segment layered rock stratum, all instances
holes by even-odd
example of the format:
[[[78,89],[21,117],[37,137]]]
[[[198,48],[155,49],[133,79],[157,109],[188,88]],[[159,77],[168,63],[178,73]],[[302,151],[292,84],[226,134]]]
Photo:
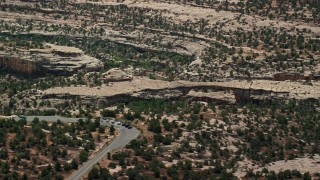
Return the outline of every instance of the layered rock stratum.
[[[316,99],[320,99],[320,93],[318,90],[320,86],[319,82],[313,80],[312,84],[306,84],[302,82],[261,80],[254,80],[250,81],[242,80],[233,80],[222,82],[203,82],[181,81],[171,81],[155,80],[144,77],[135,77],[130,81],[115,82],[108,85],[103,85],[99,87],[78,86],[68,87],[57,87],[46,90],[40,93],[44,98],[53,97],[68,98],[66,97],[79,96],[86,97],[90,99],[101,99],[106,100],[105,104],[109,105],[118,102],[123,102],[138,98],[148,99],[151,98],[163,98],[167,99],[174,98],[191,98],[211,100],[211,101],[228,103],[243,102],[253,100],[263,101],[268,100],[285,98],[302,99],[300,100]],[[195,89],[198,92],[194,92]]]
[[[17,72],[29,74],[50,73],[56,73],[63,74],[74,73],[80,70],[85,71],[98,71],[103,68],[103,63],[99,60],[93,57],[84,54],[84,52],[77,48],[64,46],[59,46],[51,44],[46,44],[44,49],[19,50],[13,53],[4,52],[0,52],[0,68],[6,68]]]

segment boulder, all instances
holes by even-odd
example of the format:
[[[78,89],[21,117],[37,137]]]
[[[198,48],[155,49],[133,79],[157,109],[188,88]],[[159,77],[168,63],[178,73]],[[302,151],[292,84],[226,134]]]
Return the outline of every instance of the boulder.
[[[133,76],[128,74],[127,73],[123,71],[118,68],[114,68],[107,71],[107,72],[103,74],[103,78],[104,80],[113,82],[116,81],[125,81],[132,80],[133,78]]]

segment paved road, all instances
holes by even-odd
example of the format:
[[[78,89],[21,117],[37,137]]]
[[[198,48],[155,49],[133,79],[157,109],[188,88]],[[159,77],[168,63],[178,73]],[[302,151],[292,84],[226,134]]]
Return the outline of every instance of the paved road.
[[[106,156],[108,152],[110,152],[115,149],[122,148],[126,145],[132,140],[138,137],[140,133],[140,131],[133,127],[132,129],[129,129],[122,127],[121,126],[120,133],[114,141],[108,146],[102,150],[98,153],[97,153],[95,157],[88,161],[82,166],[74,173],[69,177],[69,180],[77,180],[81,179],[81,177],[91,170],[92,166],[99,162],[100,161]]]
[[[93,166],[104,158],[107,154],[107,153],[112,151],[113,150],[125,147],[131,140],[135,139],[140,135],[140,131],[134,127],[132,129],[128,129],[122,126],[120,126],[116,125],[115,128],[119,129],[120,134],[114,139],[112,143],[102,149],[91,159],[86,162],[75,172],[69,177],[69,180],[77,180],[81,179],[84,175],[90,171]],[[58,120],[69,123],[70,122],[78,122],[79,118],[65,118],[57,116],[26,116],[26,120],[28,121],[32,121],[35,117],[39,118],[39,120],[44,120],[50,122],[55,122]],[[20,118],[16,117],[15,119],[19,120]]]
[[[77,122],[81,119],[85,120],[83,119],[85,118],[68,118],[57,116],[25,116],[26,120],[30,122],[34,120],[34,118],[39,118],[40,122],[42,120],[49,122],[57,122],[59,120],[62,122],[68,123]],[[19,117],[15,117],[16,121],[17,120],[21,119]]]

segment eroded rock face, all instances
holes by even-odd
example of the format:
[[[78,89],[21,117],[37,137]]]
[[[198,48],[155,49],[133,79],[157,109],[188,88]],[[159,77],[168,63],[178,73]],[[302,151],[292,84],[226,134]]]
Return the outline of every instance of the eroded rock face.
[[[306,78],[305,76],[298,73],[278,73],[274,75],[274,80],[279,81],[291,80],[294,81],[301,80],[305,80]]]
[[[320,76],[318,75],[311,74],[307,75],[296,73],[290,73],[285,72],[281,73],[278,73],[274,75],[274,80],[277,81],[282,81],[289,80],[293,81],[304,80],[320,80]]]
[[[280,93],[273,92],[268,90],[258,89],[243,89],[235,88],[237,89],[233,89],[233,92],[236,102],[240,103],[255,102],[271,102],[272,100],[281,99],[287,99],[289,94],[289,93],[284,92]]]
[[[34,62],[22,59],[20,57],[16,56],[8,56],[4,54],[0,54],[0,68],[6,68],[11,69],[15,71],[24,73],[29,74],[30,74],[36,71],[40,71],[40,69]]]
[[[0,68],[5,68],[10,69],[17,72],[29,74],[44,73],[51,73],[68,74],[73,73],[80,70],[87,71],[97,71],[103,69],[103,63],[99,60],[95,58],[86,55],[79,49],[71,47],[62,46],[58,46],[50,44],[46,44],[45,49],[32,49],[26,52],[18,52],[13,54],[9,54],[4,52],[0,52]]]

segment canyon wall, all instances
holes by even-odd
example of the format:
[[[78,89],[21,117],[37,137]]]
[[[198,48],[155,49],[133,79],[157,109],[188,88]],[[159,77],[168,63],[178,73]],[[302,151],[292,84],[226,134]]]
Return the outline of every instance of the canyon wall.
[[[12,70],[20,73],[29,74],[36,73],[34,72],[40,71],[41,67],[40,69],[35,62],[25,60],[18,57],[10,56],[12,57],[6,56],[0,56],[0,68],[3,68]]]
[[[292,81],[303,80],[320,80],[320,75],[307,75],[307,76],[302,74],[296,73],[289,73],[283,72],[285,73],[279,73],[275,74],[273,79],[276,81],[283,81],[288,80]]]
[[[298,73],[278,73],[274,75],[274,80],[279,81],[291,80],[294,81],[301,80],[305,80],[306,78],[305,76]]]

